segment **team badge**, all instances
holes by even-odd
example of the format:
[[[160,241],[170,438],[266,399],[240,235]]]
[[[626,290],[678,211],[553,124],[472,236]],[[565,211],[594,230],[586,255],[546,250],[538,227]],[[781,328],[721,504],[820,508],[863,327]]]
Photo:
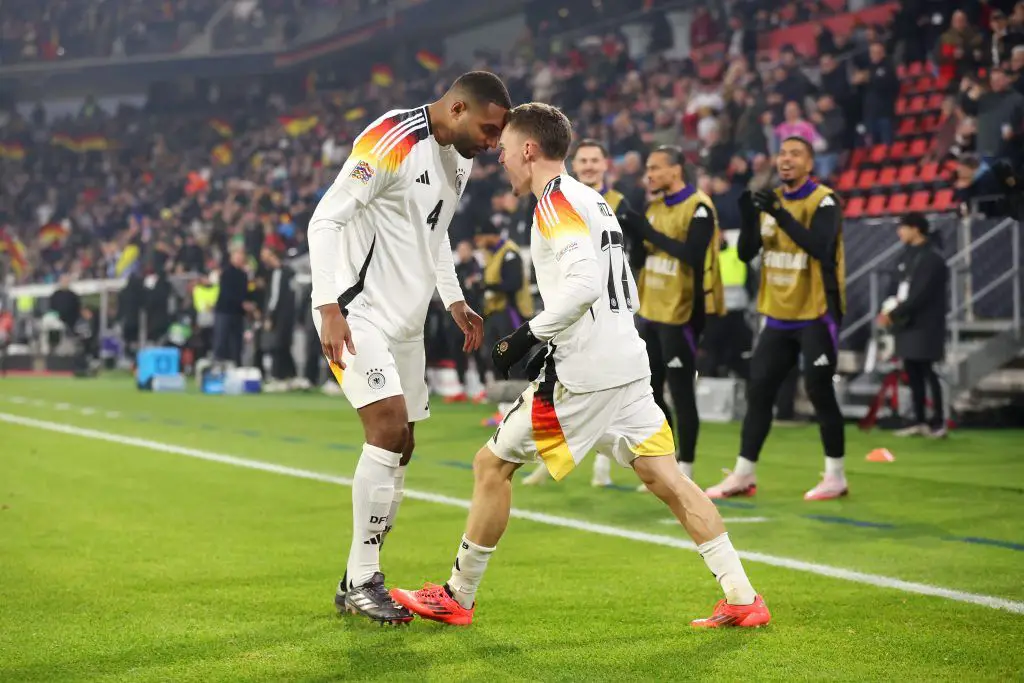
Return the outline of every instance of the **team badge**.
[[[370,388],[374,390],[379,390],[383,388],[385,384],[385,377],[380,369],[372,369],[367,372],[367,381]]]
[[[499,354],[503,354],[508,351],[509,345],[507,341],[501,341],[499,344],[497,349]]]
[[[465,173],[461,170],[457,171],[455,186],[457,196],[461,196],[464,186]]]
[[[365,161],[359,161],[350,173],[350,177],[360,181],[364,184],[368,183],[373,177],[375,173],[374,169]]]

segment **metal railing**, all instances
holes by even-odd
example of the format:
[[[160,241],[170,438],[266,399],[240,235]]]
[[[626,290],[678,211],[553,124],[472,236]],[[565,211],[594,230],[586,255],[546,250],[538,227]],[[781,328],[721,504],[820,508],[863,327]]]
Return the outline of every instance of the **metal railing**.
[[[901,243],[896,242],[880,252],[866,263],[847,276],[846,281],[846,288],[849,292],[851,285],[865,276],[869,276],[869,299],[870,303],[868,311],[861,317],[845,324],[839,336],[840,342],[845,341],[862,328],[873,323],[880,309],[880,289],[878,271],[879,266],[890,260],[905,246]]]

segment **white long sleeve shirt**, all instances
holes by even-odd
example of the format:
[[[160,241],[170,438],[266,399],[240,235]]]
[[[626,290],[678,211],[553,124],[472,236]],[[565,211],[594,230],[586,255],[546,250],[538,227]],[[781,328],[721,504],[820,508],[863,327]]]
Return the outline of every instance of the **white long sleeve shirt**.
[[[427,310],[435,286],[446,308],[464,298],[455,271],[447,230],[470,173],[473,161],[463,158],[452,146],[440,147],[433,136],[426,105],[415,109],[390,111],[367,127],[354,142],[353,151],[313,213],[308,233],[311,267],[313,308],[338,301],[346,314],[366,317],[394,341],[421,339]]]
[[[623,247],[622,231],[614,214],[600,194],[564,173],[549,182],[535,209],[531,238],[531,255],[544,308],[529,324],[534,336],[554,347],[554,361],[557,378],[570,392],[585,393],[616,387],[650,376],[650,366],[645,346],[636,329],[632,315],[639,307],[639,298]]]

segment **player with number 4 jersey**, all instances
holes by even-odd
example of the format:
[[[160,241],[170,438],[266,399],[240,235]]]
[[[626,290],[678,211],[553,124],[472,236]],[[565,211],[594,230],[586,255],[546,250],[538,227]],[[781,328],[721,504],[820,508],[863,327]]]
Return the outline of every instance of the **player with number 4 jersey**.
[[[435,288],[465,336],[464,351],[480,348],[483,320],[466,305],[456,274],[447,229],[469,177],[475,155],[495,147],[511,105],[507,90],[498,77],[486,72],[471,72],[460,77],[439,101],[414,109],[391,111],[375,121],[355,139],[351,155],[315,210],[308,230],[314,321],[331,368],[349,402],[358,410],[366,437],[353,479],[353,536],[346,571],[335,595],[338,610],[357,613],[383,624],[411,621],[412,613],[391,601],[380,568],[379,551],[392,527],[404,494],[405,471],[414,447],[414,423],[429,417],[423,332],[427,310]]]
[[[511,505],[511,486],[515,471],[525,463],[541,460],[555,480],[562,480],[593,449],[634,470],[644,484],[670,507],[692,538],[725,594],[711,617],[692,622],[698,627],[759,626],[770,622],[768,608],[751,586],[715,507],[705,494],[676,468],[673,439],[664,414],[653,399],[647,353],[633,322],[633,311],[638,307],[637,292],[623,248],[623,236],[614,213],[599,193],[566,175],[564,163],[572,135],[570,122],[556,107],[533,102],[512,108],[500,141],[501,161],[518,196],[530,191],[538,198],[531,238],[531,253],[544,310],[496,345],[491,356],[498,371],[506,371],[542,342],[548,349],[539,373],[474,460],[475,485],[466,531],[460,542],[450,579],[443,585],[427,584],[422,590],[392,590],[394,600],[424,618],[465,626],[473,621],[476,593],[488,562],[507,526]]]

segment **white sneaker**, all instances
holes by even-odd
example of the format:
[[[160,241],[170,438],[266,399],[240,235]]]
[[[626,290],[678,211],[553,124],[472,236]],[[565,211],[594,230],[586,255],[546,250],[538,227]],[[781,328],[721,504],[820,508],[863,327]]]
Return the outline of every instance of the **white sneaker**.
[[[849,493],[846,478],[833,475],[824,474],[821,482],[812,489],[805,493],[804,500],[812,501],[829,500],[845,496]]]
[[[328,379],[323,385],[321,390],[324,395],[334,396],[342,394],[343,392],[339,384],[333,379]]]
[[[757,490],[756,479],[756,475],[741,475],[726,469],[722,470],[727,474],[726,478],[720,483],[705,490],[706,495],[712,499],[721,499],[739,496],[743,496],[747,497],[755,495]]]
[[[541,485],[551,479],[550,475],[545,465],[541,464],[530,474],[522,480],[522,485],[533,486]]]
[[[927,425],[923,424],[917,424],[900,429],[893,432],[893,436],[904,438],[905,437],[925,436],[929,431]]]
[[[595,457],[592,477],[591,482],[591,487],[608,487],[614,485],[610,476],[611,464],[608,457],[599,455]]]
[[[947,429],[945,425],[935,429],[924,427],[923,435],[927,438],[932,439],[945,439],[948,434]]]

